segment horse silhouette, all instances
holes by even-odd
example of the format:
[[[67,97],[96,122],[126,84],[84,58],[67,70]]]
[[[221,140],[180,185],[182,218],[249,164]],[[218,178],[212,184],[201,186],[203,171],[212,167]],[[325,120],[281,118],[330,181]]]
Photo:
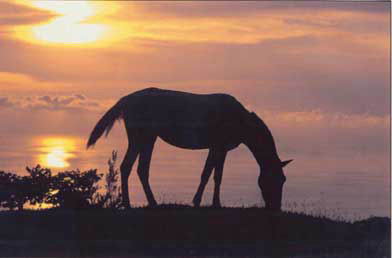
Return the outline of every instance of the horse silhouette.
[[[91,147],[104,133],[108,134],[116,120],[123,118],[128,138],[128,148],[120,168],[123,205],[129,207],[128,179],[134,163],[139,155],[137,172],[143,187],[149,206],[157,205],[149,183],[149,168],[155,141],[159,137],[164,141],[177,147],[189,149],[210,149],[201,177],[201,181],[193,200],[194,207],[199,207],[202,198],[203,192],[213,170],[214,170],[214,183],[213,206],[220,207],[220,189],[225,158],[228,151],[235,148],[243,142],[253,154],[260,168],[258,183],[267,208],[280,211],[283,187],[286,178],[282,168],[292,160],[282,162],[278,156],[273,137],[265,123],[254,113],[249,111],[231,95],[223,94],[198,94],[153,88],[147,88],[128,95],[120,99],[97,123],[91,134],[87,144],[87,148]]]

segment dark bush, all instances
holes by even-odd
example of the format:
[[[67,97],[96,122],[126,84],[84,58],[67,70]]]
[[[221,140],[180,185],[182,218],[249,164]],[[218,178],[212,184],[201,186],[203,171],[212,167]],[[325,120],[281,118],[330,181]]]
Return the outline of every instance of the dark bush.
[[[47,197],[51,190],[51,186],[52,176],[50,169],[42,168],[38,165],[33,168],[26,167],[27,173],[28,171],[29,176],[25,177],[26,183],[25,188],[25,193],[28,201],[32,204],[34,204],[46,202]]]
[[[47,195],[46,203],[47,202],[52,204],[56,207],[69,208],[86,208],[93,205],[95,203],[93,201],[98,189],[97,183],[101,179],[102,175],[97,174],[97,169],[93,169],[83,172],[78,171],[80,170],[73,171],[69,171],[61,172],[51,178],[50,191]]]
[[[7,172],[0,171],[0,207],[7,208],[13,211],[16,207],[20,210],[24,209],[23,208],[23,204],[28,201],[28,178],[25,176],[19,176],[15,174]]]
[[[119,208],[121,203],[121,195],[118,185],[119,173],[115,166],[117,158],[117,152],[113,150],[111,158],[108,161],[109,170],[105,177],[105,193],[98,193],[99,188],[98,183],[104,174],[98,174],[96,169],[92,169],[84,172],[77,170],[61,172],[53,176],[50,169],[43,168],[39,165],[33,168],[25,167],[29,176],[21,176],[11,173],[0,171],[0,208],[7,208],[12,210],[16,208],[22,210],[24,204],[28,202],[32,204],[51,204],[55,207],[72,209],[93,207],[102,208]]]

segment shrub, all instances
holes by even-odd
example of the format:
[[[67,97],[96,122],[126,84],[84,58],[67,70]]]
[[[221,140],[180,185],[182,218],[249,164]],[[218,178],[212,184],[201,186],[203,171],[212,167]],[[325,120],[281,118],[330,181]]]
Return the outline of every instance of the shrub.
[[[111,208],[118,208],[121,204],[122,203],[121,194],[120,190],[118,186],[119,173],[118,169],[114,168],[117,160],[117,153],[116,151],[112,151],[112,155],[110,159],[108,161],[109,170],[105,177],[105,185],[107,200],[106,207]]]
[[[97,183],[101,179],[102,175],[97,174],[97,169],[92,169],[87,171],[81,172],[79,170],[73,171],[67,171],[58,173],[57,175],[52,177],[50,187],[50,191],[47,195],[47,202],[52,204],[56,207],[69,208],[86,208],[93,205],[94,197],[98,189]]]
[[[33,168],[26,167],[27,173],[28,171],[29,176],[25,177],[26,182],[25,189],[25,194],[28,201],[32,204],[47,202],[46,201],[51,190],[51,186],[52,176],[50,169],[42,168],[38,165]]]
[[[108,161],[108,172],[105,176],[105,183],[104,187],[105,189],[105,194],[98,193],[94,196],[93,205],[94,207],[103,208],[109,208],[113,209],[120,208],[122,203],[121,194],[119,187],[118,188],[119,172],[117,168],[116,170],[117,152],[112,150],[112,154]]]
[[[105,177],[105,193],[102,194],[98,192],[99,187],[98,183],[101,179],[103,175],[97,173],[97,169],[91,169],[83,172],[76,170],[61,172],[53,176],[50,169],[43,168],[39,165],[33,168],[25,167],[29,176],[21,176],[11,173],[0,171],[0,207],[12,210],[16,208],[22,211],[24,203],[29,202],[34,205],[44,203],[51,204],[55,207],[75,209],[73,208],[86,208],[90,207],[105,208],[119,208],[121,204],[121,194],[118,186],[119,172],[115,166],[117,158],[117,152],[113,151],[108,163],[109,169]]]
[[[23,208],[23,204],[28,201],[28,196],[27,192],[28,188],[28,181],[27,177],[23,177],[9,172],[0,171],[0,207],[7,208],[13,211],[16,207],[20,210],[24,209]]]

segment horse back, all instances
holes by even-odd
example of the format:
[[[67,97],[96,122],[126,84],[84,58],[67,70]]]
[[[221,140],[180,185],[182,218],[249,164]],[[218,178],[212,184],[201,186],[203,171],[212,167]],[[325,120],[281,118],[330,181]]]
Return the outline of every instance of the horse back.
[[[127,96],[127,104],[124,118],[128,128],[143,128],[155,131],[157,135],[171,144],[186,148],[205,148],[215,143],[232,141],[234,145],[238,146],[243,117],[249,112],[235,98],[227,94],[196,94],[177,91],[166,90],[151,88],[136,92]]]

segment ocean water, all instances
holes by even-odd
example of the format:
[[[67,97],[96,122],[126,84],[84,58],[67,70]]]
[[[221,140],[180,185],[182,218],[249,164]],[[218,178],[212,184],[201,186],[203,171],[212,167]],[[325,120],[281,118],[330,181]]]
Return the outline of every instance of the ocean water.
[[[283,209],[330,217],[355,220],[375,216],[390,216],[390,174],[388,158],[358,155],[345,156],[343,155],[310,157],[293,151],[280,153],[281,160],[294,159],[284,170],[287,178],[283,195]],[[11,171],[21,174],[25,173],[25,166],[34,166],[39,163],[46,168],[56,164],[61,166],[51,168],[55,172],[78,168],[82,170],[96,168],[104,174],[107,170],[107,162],[113,149],[118,151],[118,168],[128,144],[124,134],[117,129],[115,135],[106,139],[102,138],[92,150],[85,150],[85,137],[47,136],[37,136],[32,139],[2,139],[3,143],[0,147],[1,160],[0,170]],[[200,177],[208,151],[204,150],[186,150],[171,146],[158,139],[155,146],[150,171],[150,181],[152,189],[158,202],[190,204],[200,181]],[[257,183],[259,169],[251,153],[243,144],[236,149],[230,152],[226,159],[221,190],[221,201],[224,206],[234,206],[243,207],[264,205]],[[129,180],[131,205],[141,206],[147,203],[140,183],[136,173],[137,163],[135,163]],[[213,177],[211,177],[203,197],[202,205],[208,205],[212,204],[213,182]],[[71,139],[68,141],[64,140],[56,143],[66,145],[73,141],[71,145],[60,150],[53,141],[43,139]],[[67,164],[60,163],[63,158]]]

